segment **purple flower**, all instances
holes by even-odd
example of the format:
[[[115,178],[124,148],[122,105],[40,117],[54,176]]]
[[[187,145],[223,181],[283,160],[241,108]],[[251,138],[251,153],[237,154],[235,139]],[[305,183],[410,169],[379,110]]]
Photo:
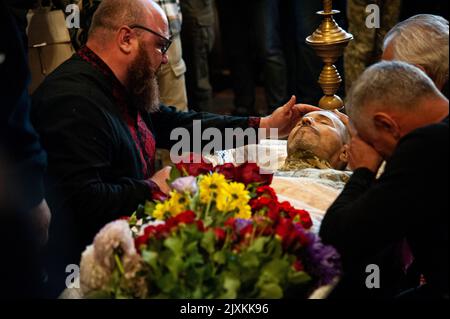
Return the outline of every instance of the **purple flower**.
[[[305,263],[305,267],[308,273],[318,278],[319,281],[318,286],[330,284],[333,280],[335,278],[341,275],[341,267],[340,256],[336,250],[332,246],[324,245],[321,240],[320,237],[313,233],[305,230],[298,226],[298,230],[302,231],[307,237],[309,242],[306,248],[305,255],[306,262]]]
[[[172,188],[181,193],[183,193],[187,192],[193,195],[198,191],[198,185],[197,187],[196,177],[190,176],[186,176],[188,177],[181,177],[176,179],[171,185]]]

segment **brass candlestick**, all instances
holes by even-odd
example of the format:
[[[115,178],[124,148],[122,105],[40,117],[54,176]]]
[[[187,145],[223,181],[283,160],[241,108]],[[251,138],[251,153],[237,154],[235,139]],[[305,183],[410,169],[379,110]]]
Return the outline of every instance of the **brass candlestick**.
[[[319,83],[325,95],[319,102],[319,107],[329,110],[342,108],[344,104],[342,100],[336,93],[342,81],[338,71],[334,65],[338,58],[342,56],[345,48],[353,38],[353,35],[340,28],[332,16],[340,11],[332,9],[332,0],[323,0],[324,10],[316,13],[323,16],[323,21],[317,30],[310,36],[305,41],[314,48],[318,56],[322,59],[325,64],[319,78]]]

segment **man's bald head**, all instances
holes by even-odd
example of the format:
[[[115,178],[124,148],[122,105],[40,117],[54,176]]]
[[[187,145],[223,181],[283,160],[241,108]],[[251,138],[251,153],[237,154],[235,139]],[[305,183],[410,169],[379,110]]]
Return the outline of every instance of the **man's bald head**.
[[[109,31],[112,32],[116,31],[122,26],[128,26],[134,24],[146,25],[150,27],[163,23],[164,24],[168,24],[166,16],[164,12],[158,4],[151,0],[102,0],[93,17],[89,32],[89,37],[94,36],[99,32],[104,33]]]

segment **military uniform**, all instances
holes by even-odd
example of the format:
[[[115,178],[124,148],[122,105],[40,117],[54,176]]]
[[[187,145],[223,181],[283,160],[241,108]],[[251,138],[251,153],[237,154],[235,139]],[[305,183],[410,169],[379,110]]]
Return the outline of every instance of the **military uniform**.
[[[198,111],[206,111],[210,110],[212,102],[212,87],[210,82],[209,65],[208,57],[213,47],[214,41],[214,25],[215,21],[214,0],[181,0],[181,11],[183,15],[183,29],[181,33],[183,47],[184,57],[187,66],[186,79],[189,106]]]
[[[181,33],[182,17],[179,0],[153,0],[160,5],[166,14],[169,22],[169,26],[171,35],[172,43],[167,53],[169,59],[169,63],[161,66],[158,78],[161,102],[166,105],[175,106],[178,110],[187,111],[188,107],[188,103],[185,80],[186,66],[182,56],[182,49],[180,33]]]
[[[344,57],[345,79],[347,92],[353,83],[362,73],[366,68],[380,59],[382,53],[383,41],[386,34],[399,20],[401,5],[401,0],[348,0],[347,5],[348,31],[353,34],[354,38],[350,43],[345,52]],[[370,13],[366,13],[366,7],[371,4],[375,4],[379,6],[380,10],[380,28],[368,28],[366,25],[366,18]]]

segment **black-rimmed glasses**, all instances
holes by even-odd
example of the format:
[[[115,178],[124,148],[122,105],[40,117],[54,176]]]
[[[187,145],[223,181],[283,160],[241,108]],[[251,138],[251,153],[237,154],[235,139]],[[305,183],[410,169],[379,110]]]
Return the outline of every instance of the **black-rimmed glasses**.
[[[140,25],[134,24],[132,25],[131,25],[128,27],[132,29],[136,28],[144,30],[153,34],[163,39],[164,40],[164,44],[162,45],[161,50],[162,54],[166,54],[172,42],[173,41],[169,38],[167,38],[159,33],[151,29]]]

